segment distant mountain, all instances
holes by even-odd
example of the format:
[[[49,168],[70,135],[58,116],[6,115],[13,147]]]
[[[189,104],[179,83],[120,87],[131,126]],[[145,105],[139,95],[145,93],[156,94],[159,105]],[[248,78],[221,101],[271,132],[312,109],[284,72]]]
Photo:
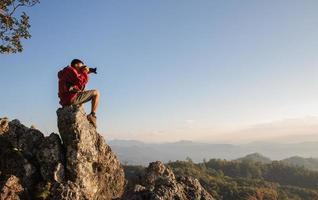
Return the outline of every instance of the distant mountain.
[[[251,153],[253,154],[249,154],[241,158],[236,159],[236,161],[242,161],[257,162],[264,164],[267,164],[272,162],[272,160],[270,158],[266,157],[261,154],[257,153]]]
[[[170,143],[148,143],[138,142],[134,140],[110,140],[109,143],[113,150],[116,152],[122,163],[130,164],[143,165],[148,165],[149,162],[153,162],[159,160],[165,162],[177,160],[184,160],[189,157],[196,162],[200,162],[204,159],[215,158],[235,158],[246,155],[245,151],[240,153],[235,145],[225,144],[216,144],[200,143],[189,141],[181,141]]]
[[[195,162],[202,162],[203,159],[218,158],[231,160],[243,157],[246,155],[256,152],[264,155],[273,160],[279,160],[294,156],[309,157],[318,157],[318,142],[313,142],[293,143],[285,144],[265,142],[255,142],[247,144],[238,145],[228,144],[221,144],[205,143],[189,141],[185,141],[161,143],[146,143],[134,140],[110,140],[109,143],[112,148],[117,154],[122,163],[141,165],[148,165],[148,163],[158,160],[165,162],[179,160],[185,160],[188,156]]]
[[[303,158],[298,156],[294,156],[289,158],[281,160],[284,164],[286,164],[294,166],[298,166],[303,167],[307,169],[318,171],[318,159],[316,158]]]

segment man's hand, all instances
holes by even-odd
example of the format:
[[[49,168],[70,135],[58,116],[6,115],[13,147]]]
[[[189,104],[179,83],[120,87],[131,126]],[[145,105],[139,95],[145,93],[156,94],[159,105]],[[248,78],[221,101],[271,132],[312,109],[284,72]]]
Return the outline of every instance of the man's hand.
[[[85,66],[86,67],[83,67],[82,71],[86,73],[89,73],[90,69],[89,71],[89,67]]]

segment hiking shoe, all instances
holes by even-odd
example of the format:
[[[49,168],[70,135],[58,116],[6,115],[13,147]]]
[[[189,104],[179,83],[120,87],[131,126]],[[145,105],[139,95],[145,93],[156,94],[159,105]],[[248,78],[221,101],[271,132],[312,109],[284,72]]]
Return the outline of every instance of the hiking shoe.
[[[88,114],[90,115],[87,115],[87,118],[90,123],[96,128],[97,128],[96,117],[96,116],[92,114]]]

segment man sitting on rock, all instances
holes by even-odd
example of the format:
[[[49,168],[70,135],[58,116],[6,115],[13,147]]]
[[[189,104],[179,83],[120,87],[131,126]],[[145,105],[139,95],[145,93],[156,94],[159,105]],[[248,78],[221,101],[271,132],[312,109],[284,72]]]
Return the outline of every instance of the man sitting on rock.
[[[80,105],[89,101],[91,101],[91,113],[86,117],[93,125],[96,129],[96,115],[95,115],[99,101],[99,97],[100,95],[98,90],[84,90],[86,85],[88,81],[88,74],[92,73],[88,67],[84,65],[82,61],[78,59],[74,59],[69,66],[66,67],[62,70],[58,72],[59,84],[59,90],[58,95],[60,99],[60,103],[63,107],[73,105]]]

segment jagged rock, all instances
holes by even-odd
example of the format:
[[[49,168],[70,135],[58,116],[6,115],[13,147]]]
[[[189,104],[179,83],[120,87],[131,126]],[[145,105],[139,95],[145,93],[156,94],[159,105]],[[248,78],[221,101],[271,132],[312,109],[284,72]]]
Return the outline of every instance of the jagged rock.
[[[174,173],[162,163],[158,161],[151,163],[144,173],[139,177],[140,181],[131,188],[127,184],[122,166],[116,156],[112,151],[103,138],[88,121],[83,108],[75,107],[74,106],[57,109],[58,121],[58,126],[60,135],[53,133],[46,137],[38,130],[35,127],[29,128],[23,125],[17,120],[10,121],[6,118],[0,118],[0,200],[29,200],[33,199],[50,200],[112,200],[116,199],[131,200],[174,200],[213,200],[212,196],[206,192],[197,179],[186,177],[175,177]]]
[[[0,185],[2,189],[0,191],[0,200],[17,200],[27,198],[24,193],[25,192],[23,187],[20,183],[20,179],[15,176],[12,175],[8,177],[4,180],[0,181]]]
[[[148,168],[146,168],[146,172],[138,183],[131,189],[128,188],[122,199],[125,200],[141,200],[145,199],[150,200],[165,200],[169,199],[186,200],[213,200],[213,197],[203,188],[198,180],[190,177],[178,177],[176,178],[172,170],[168,168],[160,161],[156,161],[149,164]]]
[[[106,200],[121,197],[125,187],[125,181],[124,172],[119,161],[111,149],[105,142],[102,136],[97,133],[95,128],[88,121],[85,113],[82,108],[72,107],[58,109],[58,125],[62,142],[58,134],[53,133],[46,137],[38,130],[35,127],[29,128],[23,125],[17,120],[10,121],[6,118],[0,118],[0,192],[1,190],[0,199],[62,199],[69,200],[73,199],[80,200]],[[10,190],[4,188],[9,184],[16,190],[11,198],[8,197]],[[15,188],[20,188],[19,191]]]
[[[71,181],[67,181],[63,184],[54,184],[51,190],[50,195],[48,198],[48,199],[57,200],[86,200],[87,198],[87,194],[85,194],[81,187],[75,183]],[[104,198],[99,198],[102,199],[109,199],[106,197]]]
[[[5,180],[5,177],[17,177],[20,187],[22,187],[24,195],[22,199],[32,199],[36,198],[36,189],[37,185],[47,182],[61,181],[63,178],[63,171],[64,171],[61,141],[58,135],[54,133],[47,137],[46,137],[38,130],[29,128],[23,125],[17,120],[10,121],[6,118],[0,118],[0,165],[1,179]],[[1,186],[0,191],[5,186]],[[4,198],[2,194],[1,194],[0,198]],[[18,183],[16,181],[10,183]]]
[[[66,151],[66,173],[67,179],[71,181],[74,185],[69,188],[79,187],[81,191],[84,195],[84,199],[106,199],[104,200],[117,198],[121,196],[124,190],[125,182],[124,172],[119,161],[116,156],[112,151],[103,138],[89,122],[83,108],[81,107],[70,106],[70,107],[61,108],[57,110],[58,120],[58,126],[61,137],[63,141],[63,145]]]
[[[58,135],[54,133],[52,133],[52,134],[45,138],[39,146],[40,151],[36,154],[37,159],[40,166],[40,172],[42,177],[47,181],[55,181],[61,183],[64,179],[64,165],[61,163],[65,163],[64,158],[62,151],[62,147],[60,139]]]
[[[9,122],[8,118],[4,117],[6,118],[0,118],[0,134],[1,134],[8,131],[9,127]]]

